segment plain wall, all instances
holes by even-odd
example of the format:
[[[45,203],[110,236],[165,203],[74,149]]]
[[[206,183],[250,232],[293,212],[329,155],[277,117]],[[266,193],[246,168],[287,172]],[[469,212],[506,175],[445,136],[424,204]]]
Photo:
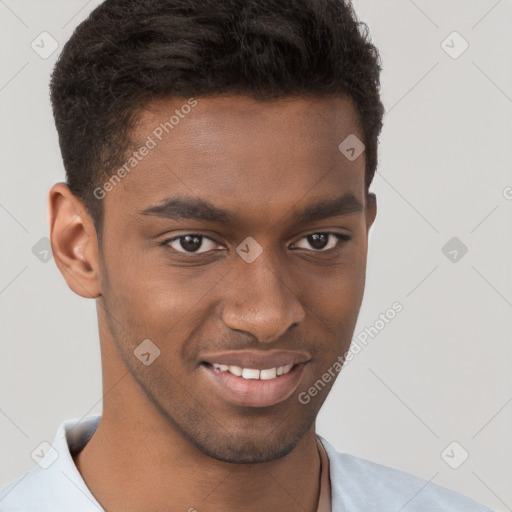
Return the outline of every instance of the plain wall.
[[[357,13],[368,24],[383,61],[382,96],[387,111],[380,141],[380,164],[371,189],[378,196],[378,216],[371,233],[366,292],[355,335],[371,332],[366,343],[341,373],[318,418],[317,428],[337,449],[421,476],[467,495],[497,511],[512,510],[512,343],[512,187],[512,55],[512,6],[510,1],[470,0],[354,0]],[[0,143],[0,217],[2,240],[0,267],[1,356],[0,361],[0,487],[35,465],[29,454],[43,439],[52,442],[58,425],[64,420],[101,411],[101,374],[95,303],[74,295],[67,287],[53,260],[41,262],[32,250],[48,234],[47,196],[50,185],[65,178],[48,97],[49,75],[60,50],[78,23],[100,2],[80,0],[6,0],[0,3]],[[44,30],[60,44],[58,50],[44,60],[30,46]],[[457,469],[451,469],[440,454],[455,440],[455,458],[466,450],[470,457]],[[404,309],[382,328],[376,322],[397,300]],[[463,37],[470,47],[454,59],[464,45]]]

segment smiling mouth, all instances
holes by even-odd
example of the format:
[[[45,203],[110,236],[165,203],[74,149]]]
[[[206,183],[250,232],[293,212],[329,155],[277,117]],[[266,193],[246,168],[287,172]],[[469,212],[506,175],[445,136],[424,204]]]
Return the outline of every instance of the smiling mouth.
[[[227,372],[237,377],[249,380],[268,380],[283,376],[290,372],[295,365],[291,363],[266,369],[245,368],[240,366],[217,363],[212,363],[204,362],[203,364],[207,365],[220,372]]]
[[[222,400],[236,406],[253,407],[269,407],[285,401],[293,394],[301,382],[304,369],[307,363],[290,364],[264,369],[245,368],[239,366],[204,362],[199,366],[203,367],[211,385],[210,390],[214,395],[218,395]]]

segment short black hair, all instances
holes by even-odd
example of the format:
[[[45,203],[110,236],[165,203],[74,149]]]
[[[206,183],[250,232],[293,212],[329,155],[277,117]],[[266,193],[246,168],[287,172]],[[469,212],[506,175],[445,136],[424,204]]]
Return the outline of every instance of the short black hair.
[[[377,167],[377,149],[384,111],[379,95],[381,62],[378,50],[370,41],[368,25],[358,20],[349,0],[105,0],[77,27],[60,54],[51,76],[50,95],[68,185],[73,194],[83,202],[101,237],[102,203],[92,192],[122,163],[131,145],[130,135],[141,109],[151,101],[160,98],[209,96],[230,93],[248,96],[261,101],[297,96],[351,97],[359,115],[365,143],[365,182],[367,191]]]

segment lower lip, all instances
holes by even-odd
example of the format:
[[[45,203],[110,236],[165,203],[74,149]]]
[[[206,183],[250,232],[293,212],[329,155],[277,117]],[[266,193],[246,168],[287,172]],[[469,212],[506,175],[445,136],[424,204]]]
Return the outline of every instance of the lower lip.
[[[234,375],[227,371],[221,371],[208,364],[201,365],[207,372],[211,380],[221,395],[228,401],[236,405],[252,407],[268,407],[279,403],[289,398],[297,388],[302,376],[305,365],[305,363],[299,363],[293,367],[289,372],[285,374],[272,379],[265,380],[255,379],[246,379]]]

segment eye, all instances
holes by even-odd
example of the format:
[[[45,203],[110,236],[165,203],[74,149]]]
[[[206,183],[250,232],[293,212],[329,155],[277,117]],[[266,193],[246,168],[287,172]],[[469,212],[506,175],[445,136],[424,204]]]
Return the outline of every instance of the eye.
[[[169,246],[176,252],[187,254],[202,254],[215,249],[218,245],[213,240],[203,235],[190,233],[190,234],[181,235],[165,241],[164,244]],[[202,251],[199,251],[200,248],[206,249]]]
[[[294,243],[295,248],[308,249],[309,251],[312,247],[315,252],[324,252],[335,248],[345,242],[350,240],[350,236],[338,233],[330,232],[317,232],[305,236],[299,240],[299,244],[303,239],[309,247],[301,247]]]

